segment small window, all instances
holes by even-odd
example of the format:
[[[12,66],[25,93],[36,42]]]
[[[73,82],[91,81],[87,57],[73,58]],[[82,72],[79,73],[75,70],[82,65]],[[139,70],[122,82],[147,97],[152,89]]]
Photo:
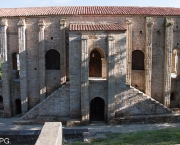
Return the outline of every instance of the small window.
[[[144,70],[144,53],[143,52],[139,50],[136,50],[132,52],[132,70]]]
[[[60,53],[58,51],[54,50],[50,50],[48,51],[47,51],[45,56],[46,60],[46,70],[60,70]]]
[[[12,69],[15,70],[19,70],[19,54],[15,52],[12,54]]]
[[[3,98],[4,97],[0,96],[0,103],[3,103]]]

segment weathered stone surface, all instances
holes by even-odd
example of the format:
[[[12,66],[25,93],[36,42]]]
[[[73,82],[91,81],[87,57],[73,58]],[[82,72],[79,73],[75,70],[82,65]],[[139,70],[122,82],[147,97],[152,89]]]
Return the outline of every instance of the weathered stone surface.
[[[37,140],[38,141],[34,144],[37,145],[46,145],[44,144],[53,145],[62,145],[63,143],[63,133],[62,126],[61,122],[46,122],[43,127],[39,137]]]

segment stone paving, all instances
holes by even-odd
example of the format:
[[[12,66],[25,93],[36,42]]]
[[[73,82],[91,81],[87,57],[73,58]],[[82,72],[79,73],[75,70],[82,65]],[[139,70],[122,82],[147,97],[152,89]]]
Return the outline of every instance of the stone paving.
[[[180,123],[167,123],[149,124],[139,124],[121,125],[115,125],[109,126],[104,123],[99,123],[95,122],[90,125],[86,126],[82,126],[70,127],[63,126],[63,129],[80,129],[84,130],[84,129],[88,130],[88,132],[123,132],[121,133],[128,132],[134,132],[144,130],[151,130],[160,129],[171,128],[175,127],[176,128],[180,128]],[[13,121],[20,119],[19,118],[19,117],[14,117],[10,118],[0,118],[0,131],[13,130],[41,130],[43,126],[44,125],[13,125]]]

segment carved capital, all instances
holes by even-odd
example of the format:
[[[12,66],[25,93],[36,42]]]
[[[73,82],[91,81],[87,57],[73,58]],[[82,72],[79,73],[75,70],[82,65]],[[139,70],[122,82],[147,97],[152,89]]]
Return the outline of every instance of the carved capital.
[[[0,19],[0,25],[3,26],[8,26],[8,22],[6,18],[2,18],[4,19]]]
[[[40,19],[38,25],[40,27],[44,27],[45,25],[44,20],[42,19]]]
[[[166,27],[173,26],[174,22],[173,22],[172,18],[166,18],[165,21],[165,25]]]
[[[25,18],[20,18],[20,19],[17,25],[20,26],[25,26],[26,25]]]
[[[128,25],[132,24],[132,18],[131,17],[127,17],[126,20],[126,22]]]
[[[146,17],[146,23],[147,27],[151,27],[154,23],[152,18],[150,17]]]
[[[62,26],[66,26],[66,20],[65,19],[61,19],[60,22],[61,27]]]
[[[113,41],[114,39],[114,37],[110,35],[110,37],[109,35],[107,39],[109,40],[107,41]]]
[[[82,35],[81,38],[81,40],[88,40],[90,38],[88,36],[84,35]]]

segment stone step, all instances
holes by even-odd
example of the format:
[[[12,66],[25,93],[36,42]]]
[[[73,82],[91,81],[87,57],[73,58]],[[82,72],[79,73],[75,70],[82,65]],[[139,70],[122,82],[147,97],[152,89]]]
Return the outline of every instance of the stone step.
[[[168,123],[179,122],[180,120],[180,114],[161,114],[157,115],[143,115],[131,116],[115,118],[114,121],[115,124],[127,124],[138,123],[142,124],[155,123]]]

